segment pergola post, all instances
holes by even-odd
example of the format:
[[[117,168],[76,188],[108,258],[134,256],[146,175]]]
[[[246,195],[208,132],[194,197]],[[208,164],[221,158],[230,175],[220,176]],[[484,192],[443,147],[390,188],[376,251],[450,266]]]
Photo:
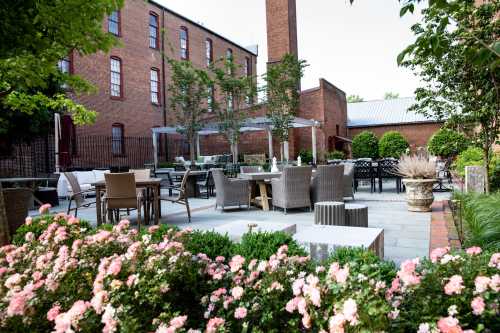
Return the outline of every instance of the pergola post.
[[[198,132],[196,135],[196,157],[197,159],[200,155],[201,157],[200,141],[200,136]]]
[[[311,128],[312,130],[312,150],[313,164],[317,165],[317,148],[316,143],[317,135],[316,131],[317,129],[315,123]]]
[[[289,141],[285,141],[283,142],[284,158],[287,163],[289,160]]]
[[[158,137],[156,132],[153,132],[152,138],[153,140],[153,147],[154,163],[155,171],[158,167]]]
[[[268,146],[269,158],[271,161],[274,156],[273,149],[273,142],[272,133],[271,129],[267,129],[268,137]]]

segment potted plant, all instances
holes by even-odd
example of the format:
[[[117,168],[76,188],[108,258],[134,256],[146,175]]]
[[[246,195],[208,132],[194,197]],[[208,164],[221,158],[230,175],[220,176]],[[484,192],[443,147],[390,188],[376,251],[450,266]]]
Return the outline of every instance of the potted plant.
[[[434,183],[436,183],[436,163],[428,158],[421,156],[409,156],[406,155],[402,156],[398,166],[398,173],[404,177],[403,182],[406,187],[408,210],[418,212],[427,212],[431,210],[431,206],[434,200],[433,191],[432,191]]]

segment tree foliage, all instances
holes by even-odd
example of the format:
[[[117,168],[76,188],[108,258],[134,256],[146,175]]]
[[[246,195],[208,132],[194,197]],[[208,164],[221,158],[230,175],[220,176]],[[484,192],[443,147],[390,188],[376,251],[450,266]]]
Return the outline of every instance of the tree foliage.
[[[491,148],[500,133],[500,103],[498,85],[500,57],[500,43],[498,39],[500,32],[500,24],[497,16],[500,9],[500,2],[496,0],[487,1],[479,5],[472,0],[452,1],[430,1],[429,7],[422,10],[422,22],[415,24],[412,28],[417,40],[398,56],[398,62],[404,66],[413,69],[424,85],[416,90],[417,104],[411,109],[444,121],[451,127],[459,126],[473,128],[471,132],[474,142],[482,148],[486,168],[488,169],[491,156]],[[414,10],[414,1],[408,1],[402,8],[402,14]]]
[[[218,66],[215,62],[210,68],[213,75],[214,84],[218,89],[221,96],[221,102],[212,101],[212,108],[216,113],[219,124],[219,129],[230,143],[233,156],[233,161],[237,161],[238,151],[237,146],[240,139],[240,129],[249,110],[246,106],[251,106],[255,98],[256,90],[255,77],[249,76],[245,73],[242,75],[237,75],[241,70],[241,66],[236,65],[233,59],[224,59],[223,66]]]
[[[352,153],[354,158],[377,158],[379,149],[378,146],[378,139],[373,132],[369,131],[364,131],[354,137],[352,143]]]
[[[68,0],[64,1],[44,0],[10,0],[0,2],[0,100],[1,107],[0,128],[4,133],[9,130],[12,121],[19,120],[19,115],[34,116],[42,125],[47,115],[40,112],[67,112],[72,113],[77,123],[88,123],[95,119],[96,114],[82,106],[75,103],[64,95],[48,93],[49,85],[55,81],[64,84],[76,94],[92,91],[92,86],[81,78],[59,72],[56,65],[58,61],[72,52],[85,55],[101,51],[108,51],[118,42],[115,38],[103,30],[102,22],[106,15],[123,6],[123,0]],[[6,243],[9,237],[3,197],[0,183],[0,244]]]
[[[400,132],[396,131],[388,131],[382,136],[378,144],[379,146],[379,156],[386,158],[390,157],[395,158],[399,158],[402,154],[406,153],[409,147],[408,141],[406,139]]]
[[[347,96],[347,103],[354,103],[363,102],[364,100],[361,96],[357,95],[351,95]]]
[[[61,111],[51,107],[65,104],[68,108],[67,112],[77,111],[75,119],[77,123],[92,122],[96,114],[82,106],[77,107],[70,99],[58,94],[42,97],[37,93],[47,89],[49,84],[55,80],[64,84],[75,93],[93,92],[92,86],[84,80],[76,76],[60,72],[56,66],[58,61],[73,52],[83,55],[94,53],[98,51],[109,51],[117,42],[116,38],[104,31],[101,23],[106,16],[123,5],[123,0],[104,0],[88,1],[80,0],[58,1],[13,0],[0,2],[0,53],[0,102],[7,102],[10,107],[19,106],[15,111],[31,113],[37,112],[38,108],[30,107],[34,104],[40,106],[45,103],[43,107],[54,112]],[[14,93],[17,96],[8,96]]]
[[[196,160],[195,153],[195,142],[197,133],[202,127],[203,116],[207,111],[206,104],[206,100],[208,96],[208,89],[211,83],[206,71],[196,68],[188,61],[180,61],[172,59],[168,59],[171,71],[171,76],[168,88],[170,95],[170,105],[176,116],[177,122],[179,126],[178,131],[187,136],[190,147],[190,158],[192,162]]]
[[[399,93],[391,92],[386,92],[384,95],[384,99],[387,100],[396,99],[400,97]]]
[[[305,60],[298,60],[296,56],[291,54],[286,54],[280,62],[270,65],[264,77],[266,84],[265,90],[267,97],[267,116],[271,119],[273,126],[273,133],[281,142],[288,141],[289,131],[295,114],[299,108],[300,100],[300,81],[304,73],[304,69],[308,66]]]
[[[465,135],[457,131],[450,129],[446,128],[442,128],[435,133],[429,140],[427,147],[429,152],[434,155],[446,158],[455,157],[467,148],[469,144],[468,140]]]

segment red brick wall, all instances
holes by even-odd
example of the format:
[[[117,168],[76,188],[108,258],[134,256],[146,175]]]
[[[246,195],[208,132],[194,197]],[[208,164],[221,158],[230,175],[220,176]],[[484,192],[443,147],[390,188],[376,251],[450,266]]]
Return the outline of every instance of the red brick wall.
[[[286,53],[297,54],[297,31],[296,8],[296,0],[266,0],[267,35],[268,57],[268,62],[271,63],[281,60]]]
[[[224,57],[228,48],[232,48],[235,61],[242,66],[245,62],[245,57],[250,57],[252,64],[252,72],[256,74],[256,56],[205,29],[200,27],[177,15],[154,4],[141,0],[127,0],[121,11],[121,35],[119,39],[122,45],[111,50],[109,54],[100,53],[83,57],[75,54],[73,66],[75,73],[87,79],[99,89],[96,94],[75,97],[76,100],[99,113],[96,124],[78,129],[79,135],[111,135],[111,125],[116,122],[124,124],[124,135],[129,136],[151,136],[151,127],[164,125],[164,108],[166,115],[166,125],[171,127],[175,122],[175,117],[168,104],[168,94],[166,105],[157,106],[150,103],[150,69],[154,67],[162,71],[161,51],[149,48],[149,13],[153,12],[159,15],[160,26],[165,25],[165,52],[167,56],[180,59],[180,52],[179,31],[181,26],[187,27],[189,32],[189,49],[190,59],[195,66],[206,68],[205,47],[205,38],[211,38],[213,42],[214,59]],[[122,61],[122,70],[124,98],[120,100],[114,100],[110,98],[110,56],[120,57]],[[170,72],[167,64],[165,64],[165,73],[160,72],[161,95],[165,92],[169,82]],[[103,29],[107,29],[107,20],[103,24]],[[164,74],[167,82],[163,82]]]
[[[350,128],[348,131],[351,138],[365,130],[372,131],[379,139],[386,131],[398,131],[406,138],[410,145],[411,150],[414,151],[419,147],[425,147],[429,139],[442,125],[441,123],[423,123],[419,124],[408,124],[396,125],[378,126],[368,127]]]

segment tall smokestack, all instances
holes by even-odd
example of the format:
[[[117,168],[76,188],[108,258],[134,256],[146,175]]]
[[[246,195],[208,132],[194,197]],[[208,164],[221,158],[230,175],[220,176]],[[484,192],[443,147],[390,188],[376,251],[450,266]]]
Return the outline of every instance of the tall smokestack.
[[[296,0],[266,0],[267,37],[268,51],[268,65],[278,62],[282,59],[285,54],[289,53],[298,56],[297,37]]]

